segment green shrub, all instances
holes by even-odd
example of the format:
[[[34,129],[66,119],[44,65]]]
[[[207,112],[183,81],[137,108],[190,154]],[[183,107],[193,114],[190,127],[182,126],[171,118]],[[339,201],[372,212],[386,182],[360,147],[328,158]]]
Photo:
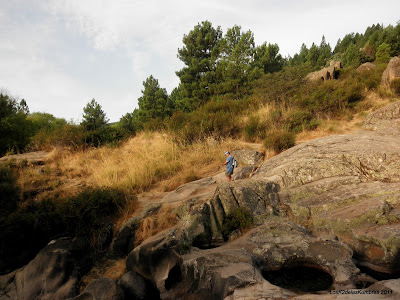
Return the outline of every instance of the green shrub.
[[[264,141],[264,147],[267,149],[271,149],[278,153],[279,153],[294,146],[295,144],[295,134],[291,132],[284,131],[278,130],[275,130],[267,132],[266,137]]]
[[[259,118],[255,116],[251,116],[253,117],[250,117],[244,129],[245,131],[245,139],[249,141],[254,141],[254,139],[257,135],[259,127]]]
[[[225,240],[229,238],[230,234],[236,230],[238,230],[242,231],[251,227],[252,227],[253,223],[253,219],[251,213],[247,210],[246,209],[241,207],[237,207],[236,209],[232,210],[232,212],[225,217],[223,221],[222,228],[222,233]]]
[[[19,193],[19,188],[18,188],[15,176],[9,168],[0,165],[0,215],[4,216],[8,214],[16,209],[20,200]]]
[[[18,210],[6,216],[0,216],[0,257],[7,257],[9,261],[4,261],[0,260],[0,273],[12,270],[27,263],[42,248],[48,243],[51,239],[64,236],[75,237],[82,237],[90,241],[95,253],[99,253],[102,249],[99,243],[101,234],[115,219],[122,210],[125,204],[126,196],[121,192],[116,190],[95,188],[86,190],[76,196],[69,199],[62,199],[54,200],[50,199],[37,202],[31,202]]]
[[[314,116],[310,112],[302,110],[292,110],[286,117],[284,123],[284,127],[289,131],[297,133],[304,130],[312,130],[318,127],[318,121],[314,119]]]
[[[172,131],[180,140],[187,143],[191,143],[195,140],[203,138],[211,135],[219,137],[231,136],[236,134],[240,131],[237,125],[237,113],[243,107],[243,102],[238,101],[227,100],[223,102],[210,101],[205,105],[196,110],[189,113],[179,112],[175,112],[166,122],[168,130]]]

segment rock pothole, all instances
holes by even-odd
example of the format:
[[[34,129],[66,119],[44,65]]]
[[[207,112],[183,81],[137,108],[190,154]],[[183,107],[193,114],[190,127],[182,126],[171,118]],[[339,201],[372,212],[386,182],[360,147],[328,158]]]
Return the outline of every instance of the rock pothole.
[[[179,265],[175,265],[169,272],[168,277],[165,281],[165,288],[167,291],[177,286],[182,279],[182,273]]]
[[[272,271],[262,271],[262,276],[268,281],[273,284],[286,289],[293,291],[297,293],[303,293],[325,291],[329,290],[332,286],[333,282],[333,279],[331,275],[321,270],[314,267],[304,266],[297,266],[293,267],[288,267],[282,268],[278,270]]]

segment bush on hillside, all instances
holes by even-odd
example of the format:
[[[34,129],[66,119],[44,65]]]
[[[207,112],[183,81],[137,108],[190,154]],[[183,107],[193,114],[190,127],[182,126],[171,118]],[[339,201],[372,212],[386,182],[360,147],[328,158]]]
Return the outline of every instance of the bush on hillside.
[[[287,131],[295,132],[296,133],[300,132],[304,130],[312,130],[318,127],[319,124],[317,120],[315,120],[313,115],[310,112],[302,110],[292,110],[286,115],[283,126]]]
[[[116,190],[95,188],[86,190],[74,197],[67,199],[47,200],[32,202],[8,215],[0,217],[0,257],[8,257],[7,261],[0,260],[0,269],[3,272],[10,271],[18,267],[27,263],[42,248],[52,239],[63,236],[76,237],[82,237],[90,241],[92,246],[97,254],[102,248],[103,239],[102,234],[106,229],[115,219],[119,212],[121,212],[126,202],[126,198],[124,194]]]
[[[249,211],[242,207],[237,207],[236,209],[232,210],[232,212],[227,215],[223,221],[222,228],[221,228],[224,239],[226,241],[228,240],[230,235],[235,231],[238,230],[242,231],[249,228],[253,226],[253,219],[251,214]]]
[[[0,216],[5,216],[16,209],[20,200],[19,194],[19,190],[17,184],[16,178],[10,169],[4,166],[0,166]]]
[[[278,153],[279,153],[294,146],[295,146],[295,135],[293,132],[289,132],[280,130],[275,130],[267,132],[266,137],[264,141],[264,147],[267,149],[271,149]]]
[[[238,113],[246,108],[246,101],[239,101],[227,100],[222,102],[210,101],[200,108],[189,113],[176,112],[166,122],[168,129],[174,133],[179,140],[186,143],[190,143],[196,140],[209,136],[223,137],[230,136],[234,136],[239,133],[238,120]]]
[[[258,138],[262,139],[265,138],[265,133],[266,127],[264,123],[260,122],[259,118],[256,116],[251,116],[248,121],[244,129],[245,137],[247,141],[253,142]]]
[[[61,126],[56,126],[50,129],[44,128],[40,129],[31,139],[29,147],[34,150],[48,149],[55,146],[64,147],[71,147],[75,149],[85,145],[85,133],[81,126],[70,124],[67,123]]]

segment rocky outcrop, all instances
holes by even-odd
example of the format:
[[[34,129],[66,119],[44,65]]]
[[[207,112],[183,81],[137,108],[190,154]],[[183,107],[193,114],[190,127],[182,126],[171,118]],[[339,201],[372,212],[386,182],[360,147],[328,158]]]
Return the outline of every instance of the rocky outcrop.
[[[386,85],[388,86],[392,81],[397,79],[398,81],[400,78],[400,58],[398,57],[393,57],[389,62],[387,67],[383,73],[382,76],[382,84]]]
[[[73,241],[70,239],[61,239],[59,240],[50,242],[28,265],[11,274],[1,277],[0,282],[2,282],[2,292],[0,292],[0,299],[43,300],[60,299],[65,299],[73,297],[77,295],[80,276],[88,270],[90,262],[87,256],[88,252],[88,245],[84,242],[80,240]]]
[[[263,161],[264,155],[263,153],[254,150],[250,150],[243,149],[239,150],[235,150],[231,152],[231,154],[237,161],[239,165],[239,166],[250,165],[257,165]]]
[[[332,67],[330,66],[314,72],[307,74],[306,79],[310,81],[316,81],[320,80],[324,81],[332,79],[335,79],[335,67]]]
[[[125,299],[123,291],[116,281],[108,278],[100,278],[91,282],[84,290],[80,295],[73,298],[67,300],[123,300]]]
[[[162,205],[158,203],[159,204],[154,204],[146,206],[139,214],[130,219],[125,223],[121,227],[118,232],[116,236],[113,240],[111,246],[111,251],[114,257],[120,257],[125,256],[133,250],[135,245],[135,233],[142,219],[143,219],[158,212]]]
[[[335,71],[339,69],[341,69],[342,66],[340,61],[330,61],[330,66],[322,69],[318,71],[312,72],[308,74],[307,73],[306,79],[310,81],[316,81],[320,80],[324,81],[336,78]]]
[[[400,248],[400,176],[398,171],[400,167],[400,145],[395,137],[388,132],[362,132],[351,135],[341,135],[322,138],[299,145],[265,162],[252,178],[259,180],[272,181],[281,186],[280,199],[283,204],[287,206],[289,215],[296,221],[309,227],[317,234],[321,234],[331,238],[337,236],[339,240],[347,244],[353,249],[355,258],[363,265],[380,272],[394,273],[400,270],[398,259]]]
[[[122,289],[124,291],[125,299],[147,300],[156,300],[161,298],[157,289],[151,282],[147,280],[136,272],[126,272],[118,281],[119,285]]]
[[[44,165],[47,159],[49,153],[44,151],[35,151],[37,152],[32,152],[21,154],[5,156],[0,158],[0,163],[5,162],[14,164],[19,165]]]
[[[364,122],[363,127],[369,130],[379,130],[400,132],[400,102],[396,102],[381,108],[368,115]]]
[[[376,65],[372,63],[368,62],[367,63],[361,64],[357,69],[358,72],[360,73],[369,72],[375,69],[376,69]]]
[[[268,221],[250,231],[242,237],[220,247],[207,250],[202,250],[183,246],[183,236],[179,235],[177,230],[166,231],[145,242],[128,256],[127,265],[128,270],[137,272],[146,278],[156,283],[157,287],[160,291],[162,299],[170,299],[183,298],[198,299],[205,297],[212,299],[222,299],[232,294],[238,289],[247,287],[253,290],[257,285],[267,295],[272,296],[268,299],[280,299],[296,295],[295,292],[267,284],[265,278],[269,272],[284,268],[289,268],[305,266],[323,271],[329,279],[325,289],[334,288],[353,288],[361,282],[369,281],[374,282],[370,277],[361,274],[352,261],[352,252],[350,248],[338,241],[327,241],[313,237],[307,229],[282,218]]]

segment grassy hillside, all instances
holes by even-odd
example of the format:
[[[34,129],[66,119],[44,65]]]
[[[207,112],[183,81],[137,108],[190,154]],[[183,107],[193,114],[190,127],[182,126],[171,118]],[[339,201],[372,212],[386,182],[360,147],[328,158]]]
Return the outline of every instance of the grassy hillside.
[[[9,268],[24,264],[52,238],[68,235],[90,239],[96,254],[94,259],[101,258],[105,251],[99,243],[100,235],[110,223],[118,224],[113,229],[115,233],[128,218],[135,214],[144,203],[138,203],[137,198],[142,193],[166,193],[187,182],[223,172],[224,151],[250,147],[265,152],[267,159],[287,148],[307,140],[333,134],[351,132],[360,128],[363,120],[370,112],[400,98],[394,91],[380,86],[381,75],[387,64],[383,63],[370,73],[358,73],[355,68],[341,69],[337,79],[325,82],[309,82],[303,79],[310,69],[304,66],[285,67],[282,71],[266,75],[254,82],[250,92],[239,99],[233,100],[228,97],[216,97],[198,109],[191,112],[176,112],[170,117],[161,122],[147,123],[145,129],[134,136],[119,143],[112,143],[97,147],[69,147],[53,145],[48,161],[44,166],[31,166],[25,163],[10,162],[2,168],[6,182],[2,201],[15,201],[8,212],[0,215],[0,240],[8,240],[12,237],[17,237],[12,244],[0,248],[0,253],[4,258],[11,253],[18,253],[18,259]],[[174,224],[176,220],[171,210],[166,206],[156,218],[144,219],[138,231],[138,239],[142,240]],[[21,252],[28,236],[32,244],[31,252]],[[10,174],[10,169],[16,178],[14,180]]]

